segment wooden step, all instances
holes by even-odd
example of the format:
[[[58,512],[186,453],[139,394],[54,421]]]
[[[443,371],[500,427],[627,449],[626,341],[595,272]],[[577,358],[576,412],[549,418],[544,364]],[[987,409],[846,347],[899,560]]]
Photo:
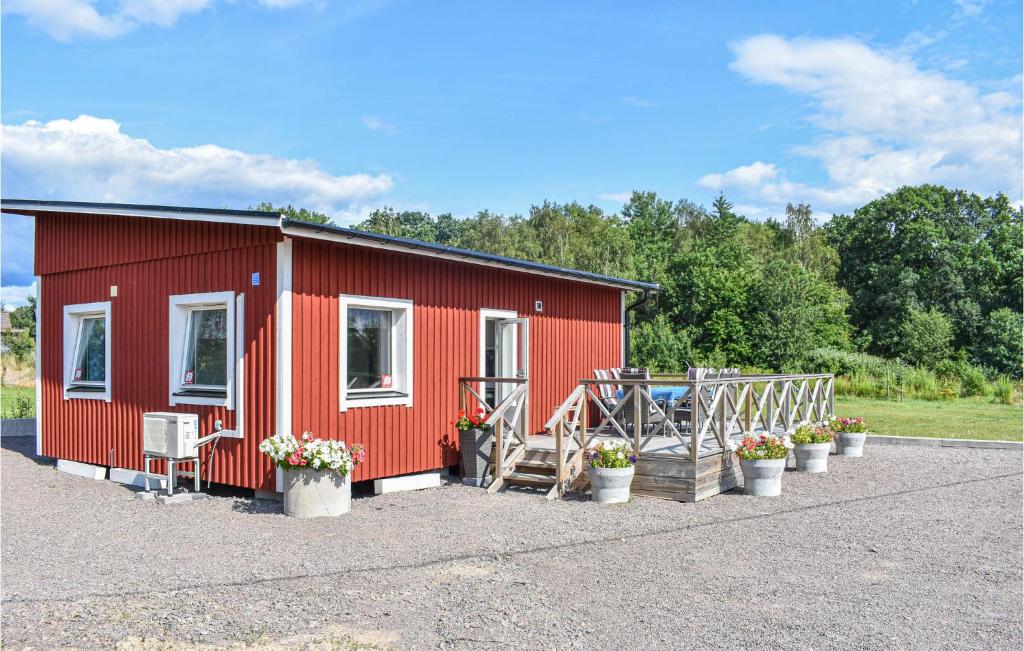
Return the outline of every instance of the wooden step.
[[[539,473],[544,471],[555,472],[557,468],[557,464],[554,459],[542,458],[525,458],[517,463],[517,470],[520,469]]]
[[[554,476],[545,474],[522,472],[518,471],[514,471],[505,475],[504,481],[507,483],[537,486],[553,486],[555,482]]]

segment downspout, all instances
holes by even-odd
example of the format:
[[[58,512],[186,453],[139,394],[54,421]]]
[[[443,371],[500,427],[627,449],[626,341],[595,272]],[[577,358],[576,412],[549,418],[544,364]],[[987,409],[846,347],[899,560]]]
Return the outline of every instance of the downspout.
[[[631,354],[630,325],[629,312],[641,307],[648,302],[651,296],[651,290],[643,289],[643,296],[633,303],[625,308],[624,315],[625,361],[626,367],[631,367]]]

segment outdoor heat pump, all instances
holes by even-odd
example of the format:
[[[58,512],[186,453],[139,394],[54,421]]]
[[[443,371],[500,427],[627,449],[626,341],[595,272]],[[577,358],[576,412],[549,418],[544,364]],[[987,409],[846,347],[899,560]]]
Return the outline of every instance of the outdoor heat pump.
[[[192,458],[198,456],[199,430],[197,414],[162,412],[143,413],[143,454],[173,459]]]

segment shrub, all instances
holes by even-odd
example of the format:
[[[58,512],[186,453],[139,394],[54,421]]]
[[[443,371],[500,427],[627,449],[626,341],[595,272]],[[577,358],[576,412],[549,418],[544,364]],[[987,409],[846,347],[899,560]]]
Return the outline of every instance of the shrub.
[[[1001,376],[996,378],[992,385],[993,402],[1000,404],[1013,404],[1013,396],[1015,388],[1015,383],[1005,376]]]
[[[983,368],[970,364],[965,358],[944,360],[936,364],[933,370],[939,378],[959,382],[959,394],[965,397],[985,395],[987,387],[986,374]]]
[[[899,338],[896,345],[901,358],[914,365],[931,367],[950,356],[953,337],[953,324],[946,315],[936,309],[926,310],[913,309],[901,325]]]
[[[811,351],[808,356],[806,372],[832,373],[838,376],[849,376],[857,374],[872,376],[885,376],[887,366],[892,367],[898,364],[877,356],[861,353],[844,351],[836,348],[819,348]]]
[[[9,418],[31,418],[35,416],[35,405],[33,400],[26,396],[18,396],[14,401]]]

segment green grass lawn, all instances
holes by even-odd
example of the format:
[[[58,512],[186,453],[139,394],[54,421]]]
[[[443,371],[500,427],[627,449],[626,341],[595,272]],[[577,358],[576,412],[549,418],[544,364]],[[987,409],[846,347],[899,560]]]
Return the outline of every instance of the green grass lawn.
[[[34,412],[35,405],[35,392],[34,387],[25,387],[5,386],[0,389],[0,417],[5,418],[10,418],[16,401],[19,397],[26,397],[31,403],[31,407]]]
[[[984,399],[961,399],[946,401],[907,400],[896,402],[864,398],[837,396],[835,400],[837,416],[860,417],[866,418],[871,434],[986,440],[999,440],[1022,441],[1024,437],[1021,406],[994,404]]]

